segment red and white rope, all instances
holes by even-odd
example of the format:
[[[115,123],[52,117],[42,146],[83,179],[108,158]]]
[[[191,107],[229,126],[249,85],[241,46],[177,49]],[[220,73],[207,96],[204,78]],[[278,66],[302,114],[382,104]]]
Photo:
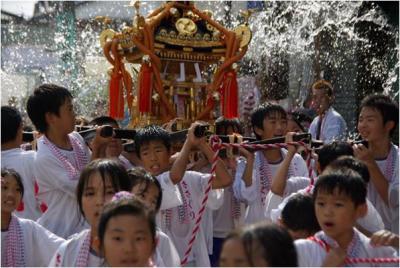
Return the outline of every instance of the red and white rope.
[[[214,137],[211,137],[212,144],[212,148],[215,153],[214,154],[212,162],[211,175],[208,181],[207,185],[201,205],[201,206],[197,215],[194,228],[193,228],[191,237],[188,244],[188,248],[185,253],[184,257],[181,262],[182,266],[186,264],[196,238],[196,236],[199,230],[202,217],[205,211],[206,205],[208,198],[209,193],[212,187],[212,182],[215,176],[216,167],[218,158],[219,151],[221,148],[221,140],[216,136],[212,136]]]
[[[212,144],[212,148],[215,153],[212,162],[211,175],[208,181],[207,187],[205,191],[201,206],[197,215],[194,228],[193,228],[191,237],[188,244],[188,247],[185,253],[184,257],[181,262],[182,266],[186,264],[196,238],[196,236],[199,230],[201,221],[204,214],[209,193],[212,187],[212,182],[215,176],[216,167],[217,163],[219,150],[223,148],[230,148],[228,147],[237,148],[242,147],[246,149],[252,149],[261,150],[275,148],[285,148],[289,145],[302,146],[306,148],[307,158],[306,162],[309,174],[311,180],[310,185],[311,187],[314,183],[313,172],[311,164],[311,157],[310,150],[306,146],[305,142],[290,142],[286,143],[266,144],[236,144],[222,143],[218,136],[211,137]],[[399,258],[346,258],[346,264],[367,263],[399,263]]]
[[[353,257],[353,258],[348,257],[345,259],[345,263],[348,264],[370,263],[399,263],[400,258],[381,258],[377,257],[373,258],[357,258]],[[330,246],[325,242],[323,240],[319,239],[314,236],[307,238],[319,244],[324,250],[328,252],[330,250]]]
[[[247,144],[243,143],[241,144],[237,144],[221,143],[219,136],[211,136],[212,148],[215,153],[212,162],[211,175],[208,181],[207,187],[205,191],[201,206],[197,214],[194,228],[193,228],[191,237],[188,244],[188,247],[181,262],[182,266],[187,263],[188,259],[193,247],[197,234],[199,230],[201,221],[204,214],[209,193],[212,187],[212,182],[215,176],[215,172],[217,163],[219,150],[223,148],[237,148],[242,147],[246,149],[254,149],[259,150],[275,148],[285,148],[289,145],[304,146],[309,154],[309,150],[306,148],[306,144],[303,142],[290,142],[286,143],[266,144]],[[312,168],[310,164],[309,166],[310,161],[308,161],[307,164],[310,176],[312,175]],[[313,183],[313,180],[310,182]]]
[[[399,258],[346,258],[345,263],[348,264],[369,263],[399,263]]]

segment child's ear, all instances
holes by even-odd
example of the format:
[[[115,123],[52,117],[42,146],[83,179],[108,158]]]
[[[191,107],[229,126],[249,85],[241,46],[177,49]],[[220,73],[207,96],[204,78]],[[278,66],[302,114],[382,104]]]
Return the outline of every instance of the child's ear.
[[[51,124],[53,122],[54,118],[54,114],[50,112],[46,112],[48,113],[45,113],[45,120],[47,124]]]
[[[367,203],[363,203],[365,204],[358,205],[357,210],[357,218],[361,218],[365,216],[367,214],[368,210]]]
[[[395,126],[395,122],[393,121],[387,121],[384,126],[385,132],[386,130],[389,134],[390,132]]]
[[[316,168],[317,174],[321,174],[322,172],[321,167],[319,162],[317,160],[316,164]]]
[[[263,136],[262,135],[264,131],[256,126],[253,127],[255,133],[259,136]]]

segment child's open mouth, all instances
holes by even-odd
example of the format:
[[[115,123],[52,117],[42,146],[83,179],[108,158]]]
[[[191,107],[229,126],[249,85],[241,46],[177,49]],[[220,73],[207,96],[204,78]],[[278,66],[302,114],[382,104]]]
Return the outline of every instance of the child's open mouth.
[[[331,222],[327,222],[323,224],[328,228],[332,228],[334,225],[335,224]]]

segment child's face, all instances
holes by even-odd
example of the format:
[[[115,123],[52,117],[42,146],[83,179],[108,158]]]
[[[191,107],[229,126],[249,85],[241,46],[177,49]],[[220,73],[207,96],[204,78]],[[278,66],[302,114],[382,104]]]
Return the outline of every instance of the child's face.
[[[149,261],[155,249],[155,243],[150,230],[149,225],[143,217],[128,215],[119,215],[110,219],[105,230],[104,243],[104,253],[107,264],[111,267],[143,267],[149,265]]]
[[[337,241],[341,241],[341,239],[346,238],[352,231],[353,227],[359,217],[363,216],[365,205],[360,205],[356,207],[353,201],[343,193],[339,193],[336,188],[332,194],[319,190],[316,197],[315,204],[314,202],[316,216],[321,229],[329,236]]]
[[[290,119],[290,120],[287,121],[287,127],[285,132],[287,133],[288,132],[292,132],[301,133],[302,131],[300,127],[295,121]]]
[[[236,128],[235,126],[230,125],[226,127],[225,132],[223,135],[231,135],[235,133],[239,133],[239,132]]]
[[[19,186],[16,179],[14,177],[10,175],[6,175],[6,176],[1,178],[1,211],[3,212],[10,213],[14,211],[18,206],[21,201],[22,197],[21,190],[22,192],[22,190]]]
[[[220,258],[220,266],[223,267],[243,267],[250,266],[250,264],[246,255],[245,252],[243,245],[239,238],[232,238],[225,241],[222,248]]]
[[[164,172],[169,170],[170,166],[169,162],[170,158],[170,152],[163,143],[162,141],[153,140],[146,143],[141,146],[140,151],[140,158],[146,171],[150,172],[152,175],[156,176]]]
[[[106,151],[106,157],[119,157],[123,150],[122,141],[123,140],[119,139],[112,138],[110,142],[107,144]],[[114,128],[119,128],[117,125],[112,124],[110,125]]]
[[[96,230],[103,207],[106,203],[110,201],[115,193],[113,186],[110,179],[106,177],[106,184],[104,188],[104,186],[102,178],[99,172],[95,172],[90,175],[86,186],[83,192],[82,199],[82,208],[86,219],[92,228],[92,230]]]
[[[154,183],[149,183],[146,190],[144,190],[146,186],[145,182],[144,183],[138,184],[133,187],[131,192],[139,198],[145,203],[152,209],[156,212],[157,201],[160,195],[160,191]]]
[[[257,134],[262,137],[260,138],[263,139],[271,139],[269,138],[284,136],[286,132],[287,125],[287,121],[286,117],[282,114],[278,112],[274,112],[265,117],[263,121],[263,130],[256,128]]]
[[[53,126],[53,128],[63,132],[67,134],[72,132],[74,130],[75,126],[75,114],[72,99],[69,98],[65,100],[65,102],[60,106],[59,110],[59,114],[58,116],[54,114],[50,114],[48,124],[52,126]]]
[[[266,260],[265,254],[263,246],[258,243],[257,241],[253,241],[252,244],[252,249],[250,259],[251,257],[252,266],[257,267],[269,267],[269,265],[267,261]]]
[[[383,122],[383,118],[381,114],[378,110],[368,107],[363,107],[359,115],[358,126],[358,130],[360,134],[363,139],[371,142],[381,140],[384,135],[389,135],[390,129],[386,130],[385,125]]]

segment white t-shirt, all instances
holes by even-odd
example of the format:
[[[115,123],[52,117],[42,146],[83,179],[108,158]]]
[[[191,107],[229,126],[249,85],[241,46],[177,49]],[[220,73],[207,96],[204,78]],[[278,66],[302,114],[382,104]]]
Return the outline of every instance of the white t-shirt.
[[[389,230],[394,233],[399,234],[399,156],[399,151],[397,146],[393,145],[392,150],[388,153],[392,154],[392,159],[391,163],[386,163],[388,159],[382,160],[377,160],[376,162],[383,175],[386,176],[385,171],[386,173],[387,164],[390,166],[393,164],[392,175],[390,179],[385,177],[388,182],[389,186],[388,193],[389,207],[384,203],[371,180],[368,185],[368,198],[374,205],[381,216],[383,221],[385,225],[385,229]]]
[[[88,227],[86,221],[82,218],[78,209],[76,194],[76,188],[79,180],[79,176],[73,179],[69,178],[68,174],[62,162],[56,158],[45,143],[42,137],[37,140],[38,146],[38,151],[36,156],[34,173],[39,186],[39,198],[47,204],[48,208],[38,220],[38,223],[54,233],[64,238],[68,238],[69,236],[79,232]],[[72,134],[79,143],[86,156],[86,160],[90,160],[90,153],[81,136],[74,131]],[[76,151],[70,151],[59,149],[62,154],[75,166]]]
[[[278,206],[282,199],[280,197],[269,194],[270,190],[269,189],[264,200],[262,200],[261,187],[260,170],[263,154],[259,151],[255,153],[255,159],[253,169],[252,184],[247,188],[242,178],[246,164],[246,160],[243,158],[239,158],[238,161],[234,184],[234,193],[237,198],[245,201],[248,205],[244,220],[246,224],[255,223],[266,219],[270,219],[270,211]],[[295,154],[291,162],[290,167],[292,173],[288,176],[302,176],[304,177],[308,175],[308,170],[305,162],[299,154]],[[272,184],[272,179],[276,171],[279,167],[281,163],[276,163],[272,164],[269,164],[269,168],[271,176],[270,181]],[[286,156],[287,150],[281,148],[282,159]]]
[[[233,191],[233,186],[229,186],[224,188],[224,192],[223,203],[221,207],[213,212],[213,236],[219,238],[224,238],[234,229],[242,225],[243,225],[244,218],[245,204],[237,200],[233,200],[234,196]],[[238,213],[237,218],[235,220],[233,213]],[[234,212],[235,208],[237,211]]]
[[[179,255],[173,243],[169,237],[163,232],[159,229],[157,227],[156,237],[157,235],[158,243],[155,252],[153,256],[154,263],[156,267],[179,267],[180,265],[180,260]]]
[[[370,239],[355,229],[354,230],[353,240],[347,250],[347,256],[350,258],[398,258],[396,251],[390,247],[374,247],[370,245]],[[297,253],[299,267],[321,267],[328,252],[318,243],[309,239],[300,239],[295,241],[295,245]],[[324,232],[320,231],[314,236],[318,239],[324,241],[330,248],[338,246],[336,241],[324,234]],[[374,266],[378,267],[383,266],[392,266],[396,264],[382,264],[360,263],[351,265],[352,266],[359,266],[363,267],[368,266]]]
[[[172,240],[182,260],[188,247],[188,243],[191,237],[193,229],[195,225],[195,218],[198,214],[207,184],[210,175],[192,171],[186,171],[184,176],[180,184],[185,185],[182,187],[188,209],[187,213],[188,217],[188,223],[181,223],[179,219],[179,212],[178,207],[173,207],[170,211],[170,221],[168,224],[166,219],[168,214],[166,210],[161,210],[161,228]],[[204,230],[205,226],[210,226],[207,224],[201,223],[190,255],[188,259],[189,262],[195,261],[196,266],[202,266],[206,267],[210,266],[208,255],[209,254],[207,242],[207,232],[212,234],[212,230]],[[206,206],[211,209],[216,209],[222,204],[221,200],[216,200],[212,197],[219,194],[212,194],[211,192]]]
[[[225,194],[225,190],[223,189],[217,189],[210,191],[208,198],[210,201],[207,206],[203,215],[202,222],[201,222],[203,229],[207,231],[205,233],[208,252],[209,255],[211,255],[213,251],[213,240],[214,226],[215,224],[213,220],[213,212],[220,209],[222,207],[224,199]]]
[[[118,159],[120,162],[127,170],[133,168],[134,166],[126,157],[121,154],[120,154],[118,158]]]
[[[384,229],[384,225],[381,217],[377,211],[372,203],[366,198],[367,210],[367,214],[363,217],[362,217],[357,220],[357,224],[369,232],[373,233],[378,231]],[[308,194],[312,195],[314,188],[308,189],[306,186],[302,189],[296,191],[298,192],[293,192],[289,195],[285,196],[282,202],[278,206],[277,208],[271,210],[271,217],[272,221],[278,223],[281,218],[282,211],[287,203],[294,195],[299,194],[304,194],[302,195]],[[289,179],[295,181],[297,180],[303,182],[298,184],[300,185],[304,182],[305,185],[309,185],[309,182],[305,183],[308,179],[308,181],[311,179],[304,177],[292,177]],[[317,176],[316,180],[319,178]],[[309,190],[309,193],[306,191]],[[295,189],[295,187],[292,188]]]
[[[26,267],[41,266],[47,266],[50,260],[54,253],[57,249],[65,240],[55,235],[41,226],[32,220],[26,219],[17,218],[20,224],[23,235],[23,240],[25,263]],[[6,242],[9,231],[2,231],[1,234],[2,238],[1,241],[2,265],[4,268],[4,264],[6,253],[6,249],[7,247]]]
[[[15,215],[21,218],[25,218],[33,220],[37,220],[42,214],[40,208],[39,203],[35,195],[35,178],[33,172],[36,153],[35,151],[25,151],[19,148],[1,151],[1,168],[14,169],[21,177],[24,188],[23,205],[23,211],[15,211]]]
[[[341,115],[331,106],[326,112],[321,124],[321,130],[319,139],[325,143],[329,143],[335,140],[345,140],[347,133],[347,126],[345,121]],[[309,129],[309,133],[311,134],[313,139],[316,139],[319,116],[318,116],[313,119]]]
[[[156,177],[159,182],[161,186],[162,192],[162,199],[160,209],[161,210],[167,209],[178,206],[182,204],[181,196],[179,192],[179,190],[177,186],[173,184],[172,180],[170,178],[170,171],[166,171]]]
[[[73,235],[61,245],[59,246],[57,250],[54,254],[48,266],[53,267],[57,266],[60,267],[76,267],[76,263],[80,252],[85,241],[86,237],[90,235],[90,230],[86,229],[79,233]],[[90,250],[88,253],[88,258],[87,267],[97,267],[102,266],[106,263],[102,257],[96,255],[96,253]]]

